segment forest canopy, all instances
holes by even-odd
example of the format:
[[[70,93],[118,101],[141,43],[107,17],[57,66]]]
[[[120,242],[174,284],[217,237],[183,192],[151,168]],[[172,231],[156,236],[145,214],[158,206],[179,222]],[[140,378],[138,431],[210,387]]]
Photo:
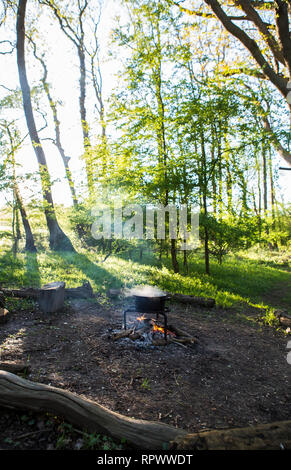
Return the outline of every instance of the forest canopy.
[[[43,217],[41,224],[48,233],[49,247],[55,251],[76,251],[73,239],[108,256],[145,245],[160,255],[170,257],[173,270],[187,269],[187,258],[191,253],[179,250],[184,237],[146,240],[93,239],[94,206],[104,204],[113,209],[115,199],[144,208],[148,205],[196,206],[200,214],[200,240],[204,255],[206,272],[210,273],[210,258],[214,256],[221,264],[227,253],[260,243],[275,249],[288,243],[290,232],[290,194],[279,186],[291,167],[290,146],[290,92],[291,86],[290,1],[218,1],[126,0],[111,2],[99,0],[2,0],[0,54],[4,72],[0,86],[0,191],[12,218],[12,241],[16,252],[23,227],[25,235],[25,250],[36,252],[38,235],[33,233],[31,221],[37,214]],[[68,224],[69,235],[61,220],[65,213]]]

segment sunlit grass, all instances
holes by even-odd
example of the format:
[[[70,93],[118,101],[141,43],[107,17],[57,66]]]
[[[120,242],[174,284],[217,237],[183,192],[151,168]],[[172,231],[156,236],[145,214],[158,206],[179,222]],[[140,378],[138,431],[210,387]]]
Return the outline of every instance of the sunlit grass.
[[[0,285],[11,287],[40,286],[46,283],[56,281],[65,281],[67,287],[76,287],[85,280],[89,280],[95,292],[103,294],[110,288],[130,287],[140,284],[148,284],[155,285],[166,291],[214,298],[219,307],[234,307],[242,311],[244,305],[255,306],[264,309],[272,322],[274,308],[291,309],[291,247],[284,247],[277,251],[273,251],[256,247],[226,257],[221,265],[211,258],[211,274],[206,276],[202,252],[191,253],[188,260],[189,268],[188,275],[183,271],[182,262],[180,258],[181,274],[175,274],[172,269],[170,260],[165,258],[160,260],[150,251],[144,251],[142,260],[139,260],[139,252],[125,253],[121,256],[111,256],[104,262],[104,255],[98,254],[94,249],[87,250],[83,248],[70,228],[65,211],[58,207],[63,229],[68,233],[78,253],[58,253],[49,251],[43,215],[37,210],[33,210],[32,224],[39,252],[32,254],[22,252],[23,240],[20,244],[20,251],[14,258],[11,248],[11,240],[3,238],[0,241]],[[9,226],[10,221],[9,211],[2,219],[2,225]]]
[[[189,263],[189,274],[176,274],[172,271],[169,260],[160,261],[150,254],[146,254],[145,260],[126,259],[126,254],[121,257],[111,256],[104,262],[102,257],[94,252],[80,249],[78,253],[56,253],[49,250],[35,254],[20,253],[14,258],[10,249],[6,246],[0,251],[0,283],[4,286],[14,287],[27,286],[38,287],[46,283],[56,281],[65,281],[67,287],[76,287],[88,278],[95,292],[103,294],[110,288],[129,287],[139,284],[149,284],[158,286],[162,289],[167,291],[215,298],[217,305],[224,307],[238,307],[244,304],[265,308],[272,319],[272,308],[282,306],[287,309],[291,304],[291,270],[270,263],[252,255],[248,258],[246,253],[235,256],[228,256],[221,266],[212,259],[210,276],[204,273],[204,265],[202,253],[195,253]],[[271,293],[279,288],[283,294],[273,299]]]

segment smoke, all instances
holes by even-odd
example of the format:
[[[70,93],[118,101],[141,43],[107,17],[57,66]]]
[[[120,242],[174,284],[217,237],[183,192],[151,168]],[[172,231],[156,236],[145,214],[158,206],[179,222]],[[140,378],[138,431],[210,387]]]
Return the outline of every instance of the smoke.
[[[124,289],[124,292],[123,292],[126,297],[133,296],[154,297],[159,297],[163,295],[167,295],[162,290],[154,286],[146,285],[142,285],[144,286],[136,286],[132,288],[128,288]]]

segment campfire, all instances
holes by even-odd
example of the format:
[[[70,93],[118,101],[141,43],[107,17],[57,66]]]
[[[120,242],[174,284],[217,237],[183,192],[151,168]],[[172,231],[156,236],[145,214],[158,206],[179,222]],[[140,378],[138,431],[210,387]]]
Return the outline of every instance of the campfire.
[[[112,337],[115,341],[122,338],[128,338],[133,341],[138,341],[143,343],[144,345],[149,344],[156,346],[162,346],[173,342],[183,345],[187,343],[196,343],[197,339],[171,325],[168,324],[168,316],[169,308],[164,304],[169,298],[167,294],[152,286],[142,286],[144,287],[135,288],[128,291],[127,296],[133,298],[134,304],[128,308],[123,313],[123,330],[115,332]],[[160,319],[162,316],[162,322]]]

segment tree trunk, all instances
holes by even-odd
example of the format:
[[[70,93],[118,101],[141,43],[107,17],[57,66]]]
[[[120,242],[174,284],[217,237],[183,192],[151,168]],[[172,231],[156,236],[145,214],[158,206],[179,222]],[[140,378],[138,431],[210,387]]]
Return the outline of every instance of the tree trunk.
[[[23,225],[25,232],[26,240],[25,247],[25,251],[32,252],[37,252],[36,248],[33,235],[31,229],[24,205],[19,191],[18,185],[15,182],[15,186],[16,185],[14,190],[17,203],[21,216]]]
[[[179,264],[177,258],[176,241],[174,238],[171,238],[171,253],[172,265],[175,273],[179,273]]]
[[[269,145],[269,157],[268,161],[269,169],[270,187],[271,197],[271,205],[272,221],[272,225],[274,229],[275,227],[275,191],[273,175],[272,161],[271,154],[271,148]]]
[[[25,60],[25,17],[27,0],[19,0],[17,15],[17,42],[16,46],[17,50],[17,62],[24,109],[27,125],[30,137],[37,159],[39,167],[44,201],[44,210],[48,229],[50,235],[49,240],[51,249],[56,250],[75,251],[69,239],[60,228],[56,216],[51,191],[51,184],[46,159],[38,134],[36,127],[32,108],[30,88],[28,83]]]
[[[47,84],[47,75],[48,73],[46,64],[42,58],[37,57],[36,52],[36,48],[34,54],[37,59],[41,62],[44,72],[42,80],[43,86],[49,102],[50,107],[52,111],[55,129],[55,140],[54,142],[59,152],[62,159],[65,171],[66,176],[69,186],[72,198],[73,204],[75,207],[78,203],[74,183],[71,171],[68,164],[70,159],[71,158],[66,156],[62,145],[61,140],[60,122],[58,118],[57,110],[57,106],[51,95],[48,82]]]
[[[82,43],[78,45],[78,50],[80,73],[80,77],[79,81],[80,89],[79,105],[81,122],[83,136],[84,156],[87,178],[89,194],[93,197],[94,186],[93,171],[91,157],[91,146],[89,136],[89,129],[86,114],[85,100],[86,96],[86,69],[84,48]]]
[[[184,450],[210,450],[226,451],[233,450],[263,450],[267,451],[272,450],[290,450],[291,446],[291,421],[282,421],[265,424],[261,424],[249,427],[228,429],[204,431],[191,434],[181,438],[175,444],[175,451]]]
[[[203,131],[201,131],[201,145],[202,165],[201,171],[202,175],[200,177],[200,184],[202,191],[202,196],[203,212],[205,217],[204,234],[205,232],[204,243],[204,250],[205,266],[205,270],[206,274],[210,274],[209,249],[209,234],[207,226],[208,209],[207,204],[207,173],[206,175],[207,168],[207,164],[204,138]],[[220,199],[220,211],[221,209],[221,205],[222,201]],[[221,158],[219,164],[221,169]],[[221,186],[221,180],[218,184]],[[221,179],[221,175],[218,177]],[[221,193],[220,196],[221,198]]]
[[[267,168],[266,149],[266,144],[263,140],[262,145],[262,149],[263,169],[263,191],[264,211],[264,215],[266,216],[268,208],[267,191],[268,193],[267,176]]]

